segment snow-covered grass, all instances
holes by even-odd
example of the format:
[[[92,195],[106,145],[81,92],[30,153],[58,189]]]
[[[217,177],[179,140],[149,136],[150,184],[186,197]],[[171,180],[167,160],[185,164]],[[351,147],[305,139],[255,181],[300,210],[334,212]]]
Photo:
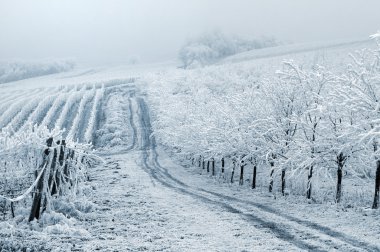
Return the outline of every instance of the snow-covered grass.
[[[35,220],[31,222],[28,221],[29,209],[20,207],[15,210],[15,218],[5,221],[0,222],[0,251],[62,251],[67,249],[67,244],[57,239],[57,237],[64,237],[76,240],[86,240],[91,237],[90,233],[83,227],[78,226],[79,221],[88,217],[89,209],[94,210],[92,203],[88,203],[88,199],[84,197],[74,200],[62,199],[53,201],[55,211],[45,212],[39,221]]]

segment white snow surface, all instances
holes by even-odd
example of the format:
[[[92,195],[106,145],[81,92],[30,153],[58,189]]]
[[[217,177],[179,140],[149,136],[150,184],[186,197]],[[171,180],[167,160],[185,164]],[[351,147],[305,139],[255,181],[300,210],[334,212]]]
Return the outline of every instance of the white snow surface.
[[[105,93],[100,105],[100,118],[94,134],[97,138],[98,155],[105,160],[89,170],[89,181],[85,183],[82,197],[75,200],[65,199],[55,202],[55,210],[44,215],[40,221],[27,222],[29,207],[16,207],[16,218],[0,222],[0,250],[9,251],[119,251],[380,251],[380,211],[362,207],[349,208],[334,204],[308,202],[303,196],[277,196],[260,189],[251,190],[248,183],[242,186],[226,183],[221,177],[211,177],[188,161],[179,159],[151,137],[149,106],[145,95],[147,91],[139,80],[149,73],[158,74],[162,71],[173,70],[173,62],[160,65],[95,69],[83,69],[4,84],[0,86],[0,99],[8,104],[36,99],[44,92],[57,92],[63,90],[77,94],[84,83],[90,92],[93,86],[99,89],[105,83]],[[75,117],[74,110],[67,115],[66,124],[70,127]],[[78,122],[79,134],[84,134],[86,122]],[[51,117],[57,120],[62,109],[53,109]],[[84,109],[85,118],[89,121],[91,111]],[[240,64],[245,65],[256,63],[246,61]],[[75,101],[73,107],[78,106],[79,101]],[[0,111],[7,110],[0,106]]]

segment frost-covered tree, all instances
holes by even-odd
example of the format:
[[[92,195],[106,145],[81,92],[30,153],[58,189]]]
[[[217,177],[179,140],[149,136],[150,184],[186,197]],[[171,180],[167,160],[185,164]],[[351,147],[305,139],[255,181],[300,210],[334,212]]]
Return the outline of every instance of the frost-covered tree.
[[[323,134],[327,129],[323,124],[323,120],[325,120],[326,104],[326,95],[329,90],[331,84],[335,79],[333,75],[320,65],[308,71],[302,71],[299,67],[293,66],[293,73],[300,82],[302,84],[298,87],[302,89],[299,95],[301,111],[300,110],[299,125],[300,133],[296,143],[298,147],[295,151],[295,161],[294,161],[301,170],[305,168],[308,169],[307,182],[307,188],[306,195],[309,200],[311,198],[313,173],[315,168],[319,168],[320,164],[323,163],[324,150],[325,150]]]
[[[277,45],[278,43],[275,39],[271,38],[253,39],[244,39],[237,36],[229,36],[219,31],[213,31],[215,32],[206,33],[195,39],[190,40],[179,50],[179,58],[182,63],[184,68],[192,68],[201,67],[215,62],[220,59],[237,53],[265,47],[269,47]]]
[[[346,75],[342,77],[342,82],[344,82],[346,89],[344,93],[344,103],[350,111],[353,117],[357,120],[356,125],[356,131],[360,136],[358,143],[364,143],[370,149],[372,149],[372,153],[369,158],[376,164],[376,170],[375,193],[373,204],[373,208],[378,208],[379,202],[380,180],[380,141],[379,137],[380,131],[380,52],[379,34],[376,34],[371,36],[377,44],[378,48],[374,50],[364,49],[353,54],[351,56],[353,63],[348,67]]]
[[[274,164],[277,163],[277,170],[281,172],[281,190],[284,195],[285,187],[285,178],[286,170],[293,166],[293,162],[291,157],[296,147],[296,135],[299,129],[299,117],[303,114],[302,99],[301,101],[303,88],[302,78],[300,75],[300,70],[293,64],[285,61],[283,71],[277,71],[278,77],[275,82],[270,81],[265,84],[265,88],[264,95],[267,97],[269,106],[267,118],[265,120],[267,130],[264,134],[270,151],[268,154],[268,160],[271,166],[269,190],[271,192],[273,188],[273,176],[276,169]]]

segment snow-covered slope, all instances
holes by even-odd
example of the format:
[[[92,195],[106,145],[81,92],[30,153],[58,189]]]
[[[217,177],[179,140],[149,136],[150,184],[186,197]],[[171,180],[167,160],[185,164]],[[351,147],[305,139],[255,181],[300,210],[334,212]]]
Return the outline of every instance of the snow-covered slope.
[[[184,152],[190,148],[195,149],[207,158],[211,157],[210,149],[246,151],[250,138],[240,134],[251,118],[256,93],[251,91],[262,87],[262,81],[273,77],[284,58],[293,58],[307,70],[323,63],[333,69],[346,68],[347,52],[366,46],[366,41],[336,46],[289,46],[227,58],[219,64],[200,69],[189,70],[177,69],[175,62],[140,66],[129,66],[77,69],[73,71],[12,82],[0,85],[0,130],[23,131],[29,123],[49,129],[66,128],[65,136],[81,142],[93,142],[97,154],[103,161],[89,169],[88,180],[83,187],[81,198],[56,200],[52,213],[46,213],[40,222],[29,223],[26,219],[31,206],[15,204],[15,217],[0,222],[0,249],[32,249],[40,251],[63,250],[91,251],[95,250],[202,251],[379,251],[379,211],[369,209],[368,204],[372,199],[373,178],[344,177],[343,204],[335,204],[331,176],[337,172],[332,169],[315,177],[320,179],[314,189],[319,191],[308,201],[303,194],[306,171],[301,171],[299,176],[287,176],[286,195],[280,192],[280,173],[276,173],[274,193],[268,193],[269,163],[259,163],[257,189],[251,190],[252,165],[246,166],[242,183],[229,183],[234,161],[226,156],[225,169],[222,174],[220,159],[215,162],[215,177],[190,159],[194,152]],[[226,129],[220,138],[214,138],[221,129]],[[241,170],[235,169],[235,180]],[[222,142],[230,137],[232,141]],[[9,210],[6,217],[12,216]]]
[[[289,44],[277,46],[276,47],[264,48],[250,51],[237,54],[227,57],[219,62],[218,64],[233,63],[245,61],[248,61],[265,58],[270,58],[281,57],[286,58],[293,57],[297,54],[301,54],[316,53],[318,52],[328,54],[335,54],[342,51],[348,52],[357,49],[361,49],[365,47],[372,47],[374,46],[372,41],[368,39],[364,40],[358,40],[350,41],[344,40],[340,41],[318,42],[313,43],[295,44]]]

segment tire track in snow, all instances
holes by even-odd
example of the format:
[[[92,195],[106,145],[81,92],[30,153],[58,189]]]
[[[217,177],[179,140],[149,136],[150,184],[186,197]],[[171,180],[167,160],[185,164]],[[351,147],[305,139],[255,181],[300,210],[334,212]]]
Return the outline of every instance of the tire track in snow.
[[[284,219],[316,231],[324,233],[324,235],[330,236],[340,240],[341,242],[350,244],[351,246],[356,247],[361,249],[366,248],[365,251],[380,251],[380,247],[371,244],[367,242],[358,240],[343,233],[333,230],[333,229],[308,220],[298,218],[285,213],[267,205],[256,202],[241,199],[232,197],[225,194],[215,192],[201,188],[195,187],[191,187],[179,180],[175,178],[169,173],[167,169],[161,166],[158,160],[158,155],[155,148],[152,148],[154,159],[153,160],[155,168],[159,169],[165,174],[163,175],[167,177],[175,183],[179,185],[187,188],[191,188],[199,192],[208,194],[216,197],[223,201],[226,200],[242,205],[243,207],[250,206],[256,208],[255,210],[263,211],[268,213],[274,216],[279,216]],[[154,138],[151,141],[154,142]],[[153,142],[153,146],[156,145]]]
[[[274,233],[276,237],[287,242],[289,242],[300,249],[316,251],[326,251],[302,241],[296,240],[294,236],[284,228],[279,227],[275,222],[264,220],[252,214],[248,215],[243,213],[239,210],[231,206],[227,203],[217,201],[189,190],[188,186],[184,187],[176,185],[176,182],[170,181],[160,170],[160,168],[149,164],[150,154],[151,149],[154,149],[155,147],[150,140],[151,131],[149,115],[145,102],[141,98],[138,100],[140,111],[139,117],[140,121],[141,136],[142,162],[144,170],[155,180],[167,187],[179,192],[193,197],[208,205],[213,205],[233,214],[238,214],[250,221],[251,221],[260,226],[259,228],[268,228]]]

